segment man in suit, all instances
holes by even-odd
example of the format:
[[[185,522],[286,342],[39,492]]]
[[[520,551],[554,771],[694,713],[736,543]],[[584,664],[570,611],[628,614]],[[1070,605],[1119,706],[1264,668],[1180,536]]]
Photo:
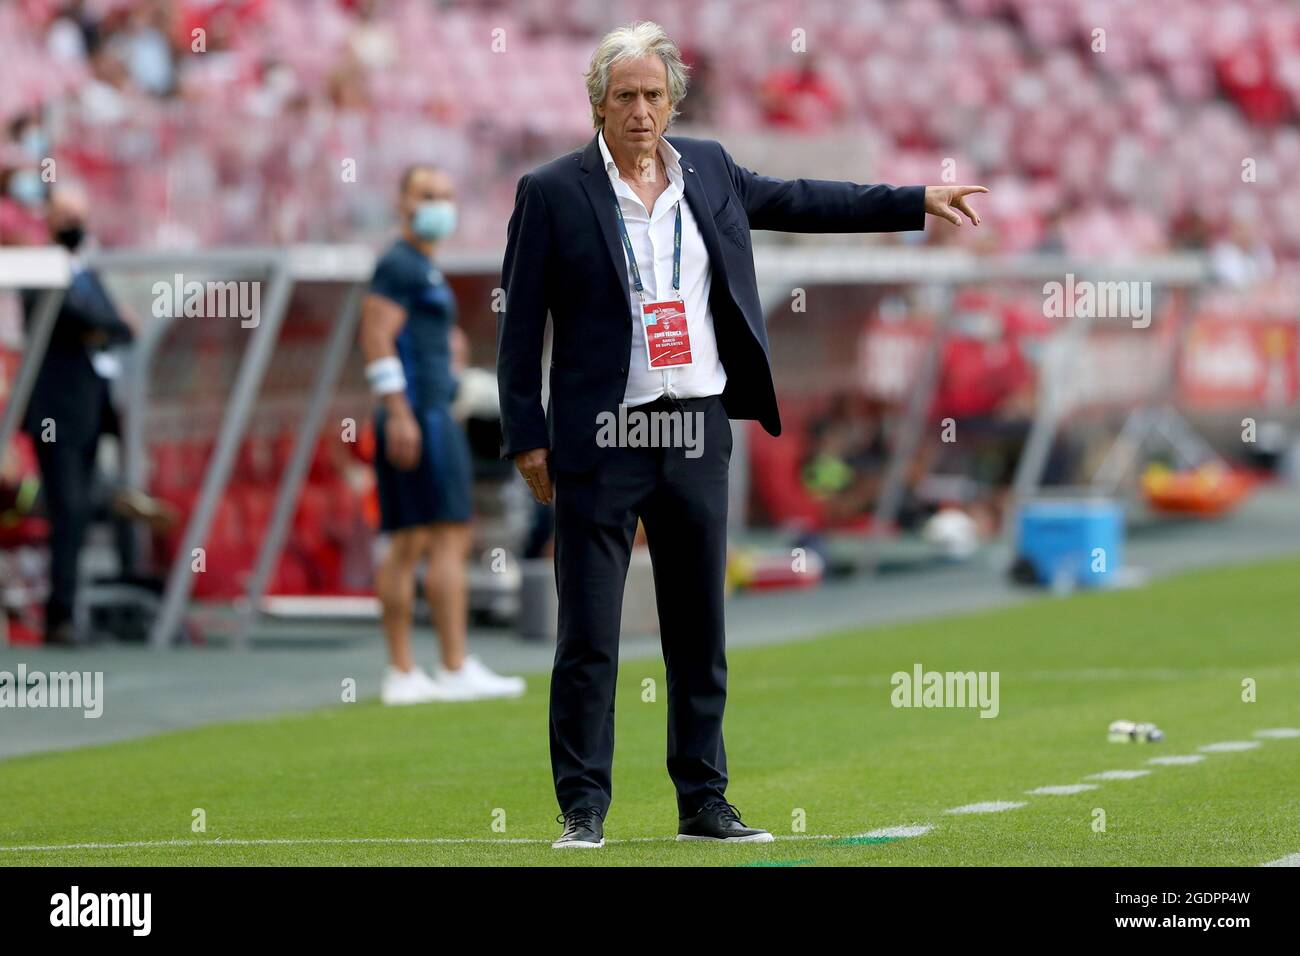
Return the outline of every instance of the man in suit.
[[[83,636],[74,626],[79,556],[95,511],[95,460],[101,434],[118,434],[118,418],[110,396],[110,381],[117,373],[117,359],[109,349],[129,343],[134,338],[96,274],[82,265],[77,253],[85,238],[89,203],[83,191],[67,185],[50,193],[46,219],[51,239],[66,248],[73,257],[72,279],[57,316],[23,421],[35,443],[50,531],[50,591],[46,605],[45,643],[52,646],[76,644]],[[37,295],[31,291],[23,296],[29,322],[34,311]],[[137,493],[134,497],[156,510],[160,505]],[[131,516],[149,517],[142,511]]]
[[[724,795],[728,779],[722,729],[726,690],[723,608],[731,418],[756,419],[774,436],[780,427],[749,236],[750,229],[834,233],[921,230],[927,212],[960,225],[960,214],[979,223],[965,196],[984,187],[906,187],[764,177],[737,165],[717,142],[664,135],[686,90],[686,71],[675,43],[653,22],[613,30],[597,46],[586,81],[597,135],[584,148],[542,166],[520,179],[503,265],[504,306],[497,329],[504,457],[512,458],[538,501],[555,503],[559,621],[550,703],[550,752],[563,832],[554,847],[603,847],[603,824],[611,799],[615,687],[622,595],[637,521],[643,522],[652,561],[668,686],[668,770],[677,791],[680,840],[768,842],[772,834],[746,825]],[[547,313],[553,326],[549,408],[541,405],[541,362]]]

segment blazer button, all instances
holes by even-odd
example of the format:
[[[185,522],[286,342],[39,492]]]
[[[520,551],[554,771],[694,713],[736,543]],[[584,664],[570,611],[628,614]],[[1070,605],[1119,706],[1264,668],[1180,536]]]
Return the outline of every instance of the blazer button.
[[[624,366],[620,366],[619,369],[619,373],[622,374],[626,374],[627,370],[628,369]]]

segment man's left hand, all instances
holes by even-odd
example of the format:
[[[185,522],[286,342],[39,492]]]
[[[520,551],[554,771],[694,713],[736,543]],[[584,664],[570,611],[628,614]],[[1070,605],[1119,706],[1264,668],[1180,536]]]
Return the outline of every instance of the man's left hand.
[[[924,207],[926,213],[946,220],[956,225],[961,226],[961,214],[965,215],[975,225],[979,225],[980,219],[968,203],[966,198],[969,194],[989,192],[986,187],[965,185],[948,187],[927,186],[925,190]]]

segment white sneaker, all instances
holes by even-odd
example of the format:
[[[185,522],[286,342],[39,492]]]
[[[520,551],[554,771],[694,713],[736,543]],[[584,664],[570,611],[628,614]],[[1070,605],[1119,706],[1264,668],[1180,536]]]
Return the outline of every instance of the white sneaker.
[[[439,684],[430,677],[423,669],[416,667],[408,672],[403,672],[390,665],[386,670],[381,689],[381,702],[386,705],[405,705],[426,703],[446,699]]]
[[[498,675],[485,666],[476,656],[468,655],[461,670],[449,671],[439,665],[436,671],[436,681],[445,699],[461,701],[494,698],[513,698],[522,696],[526,688],[523,678]]]

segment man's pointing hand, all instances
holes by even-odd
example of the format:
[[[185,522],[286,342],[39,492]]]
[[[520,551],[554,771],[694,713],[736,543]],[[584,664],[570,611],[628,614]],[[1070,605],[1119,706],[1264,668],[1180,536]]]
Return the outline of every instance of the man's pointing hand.
[[[926,213],[946,220],[958,226],[962,224],[960,214],[964,214],[975,225],[979,225],[980,219],[968,203],[966,198],[969,194],[989,192],[985,186],[967,186],[944,187],[928,186],[925,189],[924,208]]]

